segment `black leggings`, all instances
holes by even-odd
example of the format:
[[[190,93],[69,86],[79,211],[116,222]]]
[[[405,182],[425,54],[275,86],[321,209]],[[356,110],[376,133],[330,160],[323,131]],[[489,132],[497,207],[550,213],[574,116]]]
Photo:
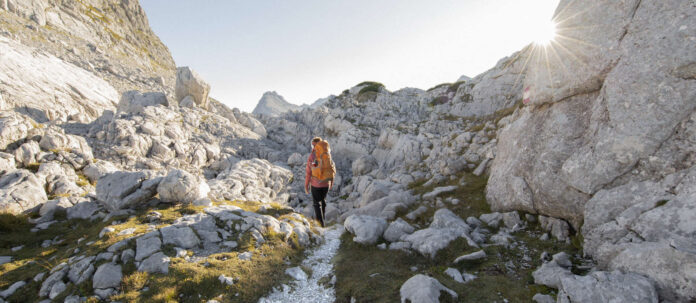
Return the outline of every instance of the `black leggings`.
[[[323,228],[325,223],[324,218],[326,206],[326,201],[325,199],[328,193],[329,187],[311,187],[310,185],[311,189],[311,193],[313,200],[313,205],[315,212],[315,217],[320,223]]]

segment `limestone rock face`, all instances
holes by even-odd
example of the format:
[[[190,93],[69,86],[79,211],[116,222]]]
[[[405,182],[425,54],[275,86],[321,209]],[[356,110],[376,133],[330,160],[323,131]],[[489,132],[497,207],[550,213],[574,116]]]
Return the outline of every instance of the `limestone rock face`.
[[[165,106],[169,105],[166,95],[162,93],[151,92],[145,93],[141,93],[137,91],[128,91],[123,93],[117,107],[118,112],[131,113],[142,113],[144,107],[149,106],[161,105]]]
[[[205,180],[182,170],[171,170],[158,185],[157,192],[163,202],[178,202],[190,204],[199,199],[207,198],[207,195],[210,189]]]
[[[66,120],[70,115],[83,114],[93,119],[99,116],[103,110],[113,109],[118,99],[118,93],[109,83],[85,70],[65,62],[42,50],[29,47],[15,41],[0,36],[0,51],[3,55],[3,60],[0,60],[0,80],[2,84],[6,100],[0,104],[0,110],[11,110],[16,108],[40,122],[56,119]]]
[[[153,173],[140,171],[138,172],[130,172],[119,171],[107,174],[98,180],[96,189],[97,199],[107,210],[114,211],[133,206],[146,201],[154,196],[157,192],[157,186],[162,178],[158,177],[151,179]]]
[[[41,182],[32,172],[22,169],[3,174],[0,178],[0,210],[12,213],[17,214],[41,204],[48,200],[44,187],[44,182]]]
[[[572,275],[561,279],[561,285],[558,296],[558,301],[563,302],[637,302],[654,303],[658,302],[658,296],[652,281],[640,275],[634,274],[624,274],[618,271],[612,272],[606,272],[598,271],[585,276]]]
[[[652,181],[633,182],[607,190],[599,190],[587,204],[585,210],[586,221],[582,229],[585,239],[584,247],[585,253],[597,259],[600,264],[612,269],[635,272],[646,276],[655,281],[661,297],[679,301],[696,298],[696,292],[686,285],[695,283],[693,276],[696,271],[696,246],[693,241],[696,234],[696,225],[694,221],[696,213],[692,203],[696,197],[696,168],[692,168],[669,175],[658,182]]]
[[[64,75],[52,69],[42,69],[40,65],[35,73],[44,73],[46,78],[54,78],[54,81],[63,81],[59,78],[79,80],[83,74],[104,79],[119,92],[135,89],[150,91],[166,89],[167,84],[172,86],[175,73],[174,61],[168,49],[153,32],[149,26],[147,18],[138,1],[125,1],[116,3],[100,0],[85,0],[78,3],[45,0],[2,1],[0,3],[8,3],[8,9],[0,23],[0,27],[10,29],[14,40],[29,47],[42,49],[37,55],[42,58],[45,53],[56,57],[44,67],[49,67],[61,60],[76,68],[84,69],[82,73]],[[93,89],[83,89],[95,85],[93,81],[75,82],[77,90],[71,92],[69,87],[62,91],[69,97],[59,102],[67,102],[71,99],[84,100],[80,107],[90,107],[90,103],[96,100],[88,96]],[[77,111],[78,108],[53,108],[55,112]],[[99,116],[99,112],[85,113],[90,117]],[[53,99],[53,91],[45,96]],[[38,109],[43,110],[52,108],[47,106]],[[114,103],[118,101],[117,94]]]
[[[682,1],[667,1],[656,3],[633,1],[622,3],[607,1],[590,5],[582,1],[561,1],[555,19],[563,20],[558,29],[559,34],[571,38],[558,41],[572,52],[561,52],[546,61],[542,53],[532,54],[525,82],[529,106],[520,111],[513,122],[502,130],[498,138],[497,155],[493,162],[487,192],[487,199],[495,210],[523,210],[568,220],[575,228],[579,227],[586,202],[600,189],[655,176],[661,176],[696,164],[685,149],[694,146],[681,134],[690,133],[694,125],[689,123],[696,108],[696,88],[690,66],[696,54],[696,40],[685,38],[694,35],[696,7]],[[662,43],[654,43],[653,37],[664,37]]]
[[[176,85],[175,92],[176,100],[181,101],[188,96],[192,97],[196,105],[207,110],[208,104],[208,94],[210,90],[210,85],[206,82],[194,71],[188,67],[178,67],[177,70]]]

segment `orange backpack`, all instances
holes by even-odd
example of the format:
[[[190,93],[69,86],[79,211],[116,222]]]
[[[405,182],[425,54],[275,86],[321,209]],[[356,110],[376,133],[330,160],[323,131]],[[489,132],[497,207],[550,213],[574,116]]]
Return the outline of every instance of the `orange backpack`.
[[[324,182],[333,181],[336,172],[334,163],[331,158],[330,151],[329,143],[323,140],[317,143],[316,143],[314,148],[315,158],[317,165],[311,167],[311,176],[320,182]]]

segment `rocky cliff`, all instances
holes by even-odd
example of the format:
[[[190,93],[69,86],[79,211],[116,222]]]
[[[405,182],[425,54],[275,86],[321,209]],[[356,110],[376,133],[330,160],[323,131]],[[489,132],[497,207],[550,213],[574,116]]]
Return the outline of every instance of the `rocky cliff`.
[[[174,62],[167,48],[151,30],[144,12],[137,1],[113,1],[91,0],[60,1],[34,0],[26,1],[9,0],[0,2],[0,35],[9,39],[1,42],[3,60],[0,60],[0,71],[3,87],[2,109],[25,108],[23,112],[41,120],[66,119],[71,116],[79,121],[96,118],[103,109],[112,109],[122,92],[133,89],[145,91],[163,91],[170,93],[175,77]],[[100,78],[112,87],[106,87],[103,82],[93,89],[83,87],[77,80],[90,76],[71,71],[69,67],[53,68],[57,64],[66,64],[74,66]],[[97,83],[92,78],[84,83]],[[27,77],[13,77],[13,75],[27,75]]]

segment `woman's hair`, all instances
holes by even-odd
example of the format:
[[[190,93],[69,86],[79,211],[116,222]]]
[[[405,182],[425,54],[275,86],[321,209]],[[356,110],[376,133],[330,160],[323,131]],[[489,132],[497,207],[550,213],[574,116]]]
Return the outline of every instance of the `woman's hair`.
[[[323,140],[321,139],[323,138],[318,137],[314,137],[312,140],[312,143],[317,143]]]

